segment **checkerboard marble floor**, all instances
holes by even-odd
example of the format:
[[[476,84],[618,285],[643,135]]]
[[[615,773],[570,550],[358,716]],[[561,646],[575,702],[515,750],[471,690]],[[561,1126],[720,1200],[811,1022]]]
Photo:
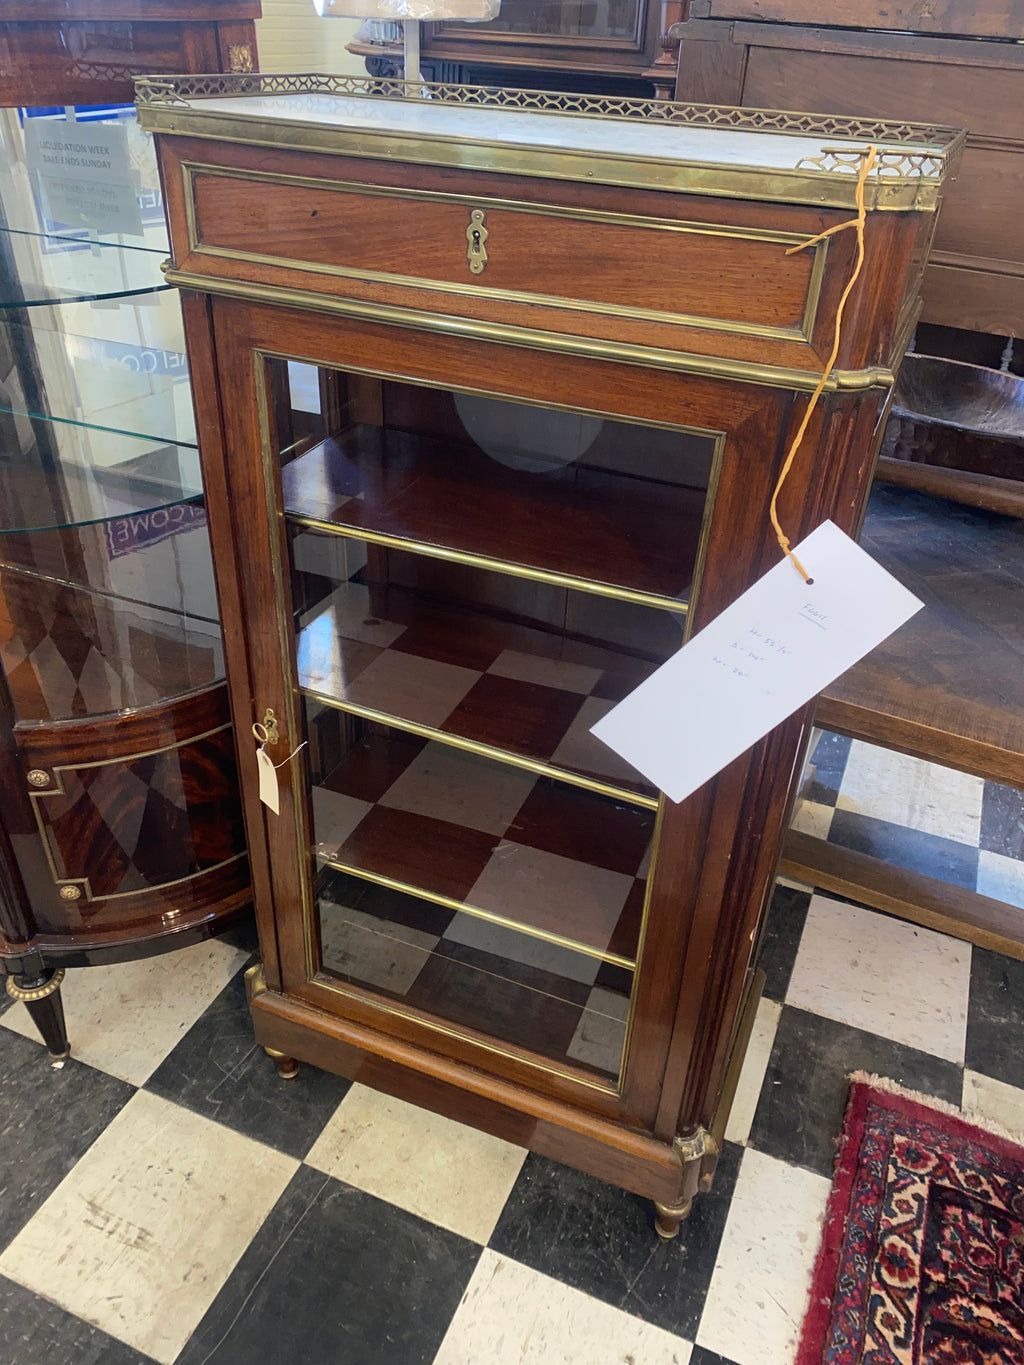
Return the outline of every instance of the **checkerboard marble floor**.
[[[551,1161],[308,1067],[286,1083],[252,1042],[241,977],[254,945],[246,931],[160,960],[68,973],[64,991],[75,1059],[52,1071],[20,1005],[0,1006],[0,1359],[35,1365],[240,1365],[257,1359],[327,1365],[788,1365],[793,1358],[842,1112],[846,1073],[863,1067],[1024,1130],[1024,964],[807,889],[778,885],[760,958],[768,978],[713,1194],[700,1198],[677,1243],[659,1243],[645,1202]],[[848,846],[868,850],[1024,906],[1024,795],[826,734],[816,751],[817,776],[797,822]]]

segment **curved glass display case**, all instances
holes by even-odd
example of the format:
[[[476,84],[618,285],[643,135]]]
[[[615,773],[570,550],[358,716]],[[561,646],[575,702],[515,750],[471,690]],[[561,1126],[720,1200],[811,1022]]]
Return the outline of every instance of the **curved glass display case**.
[[[160,272],[169,247],[152,140],[137,127],[133,107],[96,109],[0,109],[0,783],[6,813],[0,843],[0,965],[7,974],[7,995],[28,1003],[53,1055],[67,1053],[59,993],[62,967],[145,955],[219,930],[249,901],[249,883],[212,566],[179,302]]]

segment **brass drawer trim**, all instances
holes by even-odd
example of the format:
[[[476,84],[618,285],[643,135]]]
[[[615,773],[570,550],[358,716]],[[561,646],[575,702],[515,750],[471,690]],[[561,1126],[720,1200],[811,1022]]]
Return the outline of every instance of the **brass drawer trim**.
[[[245,170],[185,160],[182,164],[188,251],[199,256],[240,261],[348,279],[357,279],[472,297],[606,315],[638,322],[657,322],[775,340],[811,342],[817,315],[829,240],[815,245],[801,320],[795,327],[746,322],[703,315],[635,307],[521,290],[498,289],[470,282],[459,282],[219,247],[201,242],[194,186],[198,175],[326,191],[331,193],[449,204],[479,211],[480,196]],[[487,212],[504,211],[558,219],[579,220],[646,231],[679,233],[699,237],[720,237],[777,245],[784,250],[806,241],[806,234],[769,229],[755,229],[544,204],[487,196]]]

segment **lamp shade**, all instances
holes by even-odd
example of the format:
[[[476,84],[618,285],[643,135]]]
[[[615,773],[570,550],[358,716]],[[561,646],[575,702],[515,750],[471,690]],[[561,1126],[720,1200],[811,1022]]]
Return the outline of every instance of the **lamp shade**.
[[[501,0],[313,0],[315,11],[323,17],[352,17],[386,19],[443,20],[486,21],[498,16]]]

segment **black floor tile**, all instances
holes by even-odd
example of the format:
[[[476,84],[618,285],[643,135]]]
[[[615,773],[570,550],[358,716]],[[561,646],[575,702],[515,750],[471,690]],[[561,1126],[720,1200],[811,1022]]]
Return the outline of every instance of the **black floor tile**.
[[[847,1075],[856,1069],[884,1076],[906,1087],[960,1105],[962,1094],[962,1068],[946,1060],[791,1006],[784,1006],[749,1139],[749,1145],[784,1161],[800,1165],[831,1178],[835,1153],[835,1142],[841,1128],[848,1088]]]
[[[478,1261],[480,1246],[303,1165],[296,1174],[177,1359],[176,1365],[251,1365],[254,1360],[309,1365],[430,1365]]]
[[[133,1086],[70,1058],[61,1069],[52,1069],[44,1046],[0,1027],[0,1205],[3,1211],[0,1221],[0,1250],[8,1244],[135,1092]]]
[[[695,1345],[691,1354],[689,1365],[733,1365],[732,1361],[721,1355],[710,1351],[703,1347]]]
[[[912,871],[916,871],[973,891],[977,884],[978,850],[972,846],[850,811],[836,810],[828,834],[829,842],[867,854]]]
[[[259,953],[258,935],[253,911],[250,906],[239,917],[229,929],[218,935],[219,939],[251,955]]]
[[[822,804],[835,806],[845,773],[852,741],[849,737],[839,735],[829,732],[823,732],[816,746],[810,760],[816,769],[814,779],[804,794],[805,799]]]
[[[533,1154],[528,1156],[488,1245],[536,1270],[691,1341],[701,1315],[736,1178],[742,1149],[728,1143],[720,1159],[713,1192],[696,1197],[690,1216],[673,1242],[663,1244],[654,1232],[652,1207],[647,1201],[573,1169]]]
[[[973,947],[965,1061],[967,1067],[1019,1088],[1024,1088],[1024,1048],[1021,1041],[1024,1036],[1024,963],[978,947]]]
[[[987,781],[984,785],[980,831],[980,848],[1018,860],[1024,860],[1024,791]]]
[[[766,982],[763,994],[768,998],[782,1002],[785,998],[804,927],[811,898],[811,893],[776,885],[766,918],[764,932],[757,956],[757,965],[766,972]]]
[[[297,1077],[288,1081],[280,1078],[270,1058],[254,1041],[252,1023],[245,997],[243,973],[239,972],[194,1024],[146,1083],[146,1089],[299,1159],[305,1157],[350,1086],[348,1081],[312,1066],[301,1066]]]
[[[13,1365],[102,1365],[152,1365],[151,1359],[16,1283],[0,1276],[0,1359]]]

